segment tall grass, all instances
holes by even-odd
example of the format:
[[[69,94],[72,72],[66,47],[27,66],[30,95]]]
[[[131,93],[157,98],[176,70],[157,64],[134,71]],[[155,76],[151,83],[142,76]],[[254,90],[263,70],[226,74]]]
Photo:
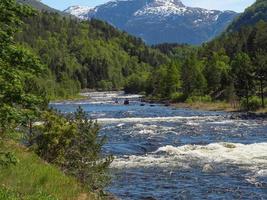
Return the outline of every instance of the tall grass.
[[[14,200],[18,199],[41,200],[52,200],[57,199],[61,200],[66,200],[79,199],[80,194],[86,194],[86,198],[91,200],[97,199],[95,194],[86,192],[74,178],[66,176],[66,175],[55,167],[48,164],[43,161],[36,155],[24,147],[15,143],[16,142],[9,141],[4,144],[0,149],[1,150],[8,151],[14,153],[19,162],[16,165],[5,168],[0,169],[0,200]]]

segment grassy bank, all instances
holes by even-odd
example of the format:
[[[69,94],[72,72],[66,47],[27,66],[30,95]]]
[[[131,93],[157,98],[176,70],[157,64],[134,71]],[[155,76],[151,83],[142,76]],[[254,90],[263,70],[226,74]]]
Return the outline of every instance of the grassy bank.
[[[43,161],[36,155],[26,148],[12,141],[7,141],[2,147],[1,145],[0,151],[5,151],[12,152],[18,160],[18,162],[15,166],[11,166],[0,170],[0,200],[18,200],[22,199],[29,200],[52,200],[56,199],[63,200],[93,200],[98,199],[96,195],[85,190],[74,178],[66,176],[65,174],[55,167],[48,164]]]
[[[171,105],[177,108],[186,108],[202,110],[209,111],[216,111],[235,112],[243,112],[240,108],[239,106],[235,106],[229,103],[225,102],[195,102],[191,103],[174,103]],[[252,112],[250,113],[265,114],[267,113],[267,108],[262,108]]]
[[[236,107],[230,104],[231,103],[221,102],[194,102],[192,103],[176,103],[172,104],[174,107],[179,108],[188,108],[201,110],[212,111],[223,111],[232,112],[236,112],[240,111],[239,107]]]

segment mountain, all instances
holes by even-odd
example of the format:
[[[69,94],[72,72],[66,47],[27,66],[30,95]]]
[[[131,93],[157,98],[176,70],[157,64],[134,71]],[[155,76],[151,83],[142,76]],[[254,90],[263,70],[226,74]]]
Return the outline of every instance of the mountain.
[[[92,11],[94,9],[91,7],[84,6],[74,5],[76,6],[72,6],[68,8],[68,12],[65,13],[69,13],[79,18],[83,19],[87,19],[87,17],[86,17],[88,13]]]
[[[229,26],[228,30],[231,31],[235,31],[239,30],[244,26],[250,25],[254,25],[261,20],[266,21],[267,21],[267,1],[265,0],[257,0],[253,5],[246,9],[244,13],[243,13]]]
[[[147,44],[170,43],[177,43],[200,44],[209,40],[210,40],[222,32],[237,15],[237,13],[230,11],[224,11],[210,10],[199,8],[186,7],[180,0],[114,0],[96,7],[92,9],[88,9],[84,12],[86,9],[81,9],[81,7],[71,7],[65,10],[66,13],[72,14],[80,18],[85,19],[97,18],[106,21],[116,27],[127,32],[143,39]]]
[[[69,15],[68,13],[62,12],[53,8],[50,7],[43,3],[39,0],[17,0],[17,2],[23,4],[28,5],[38,10],[47,12],[52,13],[57,13],[64,16]]]

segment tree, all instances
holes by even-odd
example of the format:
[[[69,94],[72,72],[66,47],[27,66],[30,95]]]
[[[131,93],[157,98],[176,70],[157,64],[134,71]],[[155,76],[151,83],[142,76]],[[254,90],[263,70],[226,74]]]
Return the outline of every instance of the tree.
[[[7,129],[12,129],[16,128],[18,124],[27,123],[31,123],[31,119],[36,115],[41,106],[46,104],[46,99],[44,95],[41,95],[42,89],[37,86],[36,77],[41,74],[42,66],[38,58],[35,56],[28,50],[19,46],[14,44],[14,35],[18,30],[18,26],[22,24],[21,17],[23,16],[27,16],[32,13],[32,10],[27,7],[22,6],[18,4],[13,0],[2,0],[0,3],[0,73],[0,133],[5,133]]]
[[[217,53],[218,52],[213,52],[212,56],[211,57],[207,62],[204,71],[208,86],[208,91],[215,96],[217,92],[221,93],[228,86],[229,86],[228,80],[230,68],[229,63],[230,60],[223,50],[222,50]]]
[[[263,108],[265,108],[264,94],[264,90],[267,78],[267,54],[263,52],[258,52],[256,55],[255,61],[256,63],[256,79],[259,81],[260,85],[260,94],[262,103],[261,103]]]
[[[247,54],[242,52],[243,53],[238,53],[236,57],[232,62],[231,67],[232,65],[232,71],[234,78],[234,82],[237,93],[237,94],[240,98],[245,97],[246,99],[247,110],[249,110],[249,98],[252,93],[253,93],[254,83],[254,76],[253,72],[254,72],[253,66],[250,58]]]
[[[165,80],[166,84],[165,93],[165,97],[170,98],[173,93],[177,92],[181,85],[180,78],[179,63],[173,61],[168,65],[167,66],[167,70]]]
[[[186,60],[184,66],[183,64],[181,72],[182,84],[182,91],[186,98],[190,96],[191,95],[201,95],[205,92],[206,86],[206,80],[203,74],[202,69],[203,71],[203,66],[202,62],[198,60],[195,54],[191,54]]]

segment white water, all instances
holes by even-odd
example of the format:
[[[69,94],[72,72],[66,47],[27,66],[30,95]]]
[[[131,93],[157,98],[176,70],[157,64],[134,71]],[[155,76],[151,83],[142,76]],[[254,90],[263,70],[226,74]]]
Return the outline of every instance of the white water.
[[[259,176],[267,176],[267,143],[259,143],[244,145],[246,144],[232,143],[213,143],[208,145],[187,145],[178,147],[170,146],[165,146],[161,147],[153,153],[142,156],[131,156],[123,158],[116,158],[112,164],[112,168],[125,168],[148,167],[177,167],[188,168],[190,164],[197,163],[201,166],[210,163],[214,165],[221,164],[234,164],[241,167],[254,171]]]
[[[97,120],[98,122],[107,124],[108,123],[126,123],[128,122],[133,123],[152,122],[175,122],[185,120],[204,120],[202,119],[209,120],[214,120],[221,117],[215,116],[195,116],[187,117],[179,116],[175,116],[173,117],[141,117],[123,118],[100,118]]]

